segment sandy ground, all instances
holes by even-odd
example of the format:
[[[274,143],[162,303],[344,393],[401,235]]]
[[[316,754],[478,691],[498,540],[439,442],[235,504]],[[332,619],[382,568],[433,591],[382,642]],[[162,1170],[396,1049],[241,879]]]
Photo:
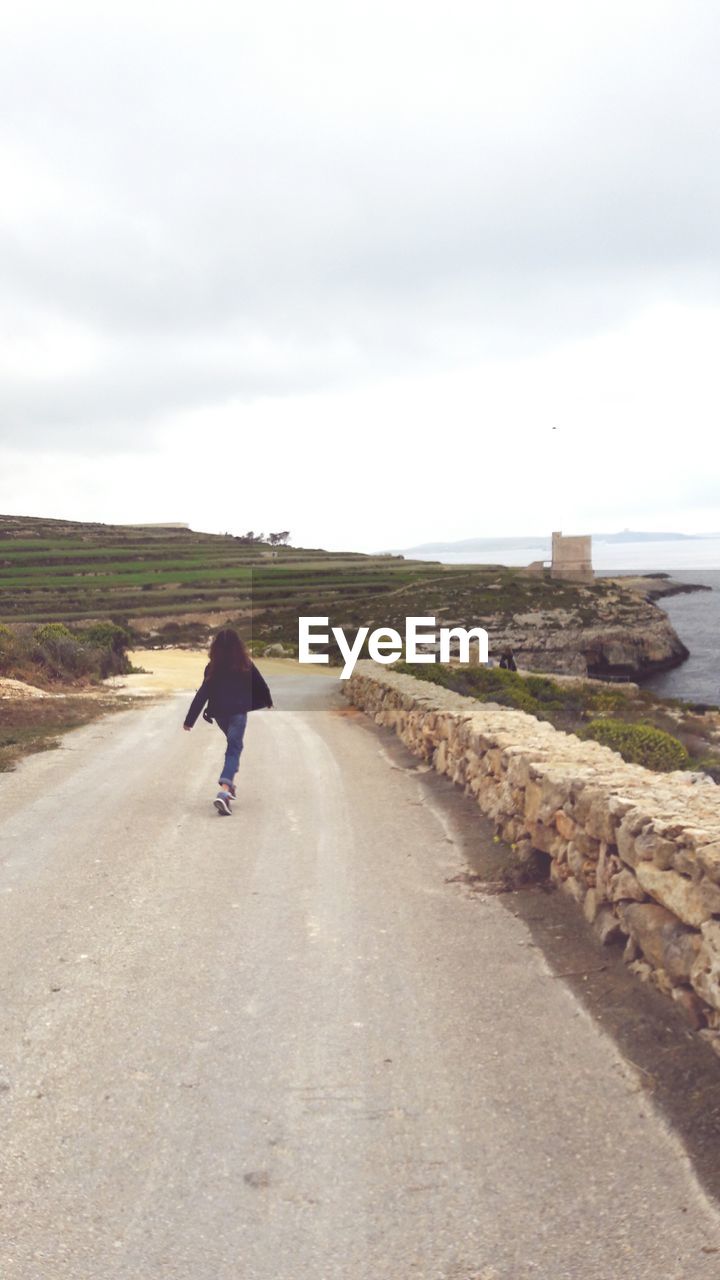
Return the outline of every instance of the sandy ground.
[[[193,649],[168,648],[160,650],[136,650],[128,654],[133,665],[144,669],[145,674],[113,677],[104,683],[107,687],[140,697],[162,694],[193,691],[200,685],[207,660],[207,649]],[[298,663],[295,659],[262,658],[257,661],[257,666],[270,684],[273,677],[302,674],[338,678],[339,670],[320,665]]]

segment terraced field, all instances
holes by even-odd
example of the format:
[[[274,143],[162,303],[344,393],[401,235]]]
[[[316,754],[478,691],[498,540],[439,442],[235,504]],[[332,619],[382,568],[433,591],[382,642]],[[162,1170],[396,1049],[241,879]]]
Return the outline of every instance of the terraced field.
[[[403,631],[406,615],[433,615],[446,624],[478,625],[485,618],[511,617],[529,610],[602,609],[605,585],[582,588],[541,579],[529,580],[516,571],[489,566],[447,566],[432,562],[405,561],[400,557],[339,553],[282,546],[277,548],[228,535],[211,535],[180,528],[114,526],[0,516],[0,623],[33,624],[46,621],[76,622],[108,618],[131,623],[137,631],[191,639],[191,629],[228,619],[241,620],[246,636],[257,641],[280,640],[289,645],[296,641],[298,615],[329,615],[334,626],[394,626]]]
[[[196,533],[188,530],[95,525],[0,516],[0,619],[7,622],[69,621],[98,617],[173,617],[221,611],[248,612],[255,604],[294,595],[312,595],[319,585],[324,596],[331,592],[381,590],[414,576],[423,577],[423,569],[408,569],[401,560],[285,547],[273,548],[234,537]]]

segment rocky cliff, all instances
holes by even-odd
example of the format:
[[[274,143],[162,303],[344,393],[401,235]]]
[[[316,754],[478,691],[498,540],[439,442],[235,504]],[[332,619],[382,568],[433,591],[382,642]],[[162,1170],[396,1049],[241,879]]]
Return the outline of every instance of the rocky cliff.
[[[553,608],[551,599],[540,609],[514,613],[511,617],[505,612],[486,615],[481,621],[490,634],[490,655],[497,655],[506,646],[512,646],[519,665],[532,670],[580,675],[641,677],[678,665],[688,657],[688,650],[671,625],[666,614],[639,591],[612,581],[585,588],[575,587],[571,596]]]

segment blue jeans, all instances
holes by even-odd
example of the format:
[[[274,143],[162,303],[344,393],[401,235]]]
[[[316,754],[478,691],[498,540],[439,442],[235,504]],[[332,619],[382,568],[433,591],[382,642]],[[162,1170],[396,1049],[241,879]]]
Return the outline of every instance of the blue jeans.
[[[239,712],[232,716],[227,723],[220,726],[226,734],[227,740],[227,748],[219,783],[228,783],[232,784],[239,767],[239,761],[243,748],[243,743],[247,720],[247,712]]]

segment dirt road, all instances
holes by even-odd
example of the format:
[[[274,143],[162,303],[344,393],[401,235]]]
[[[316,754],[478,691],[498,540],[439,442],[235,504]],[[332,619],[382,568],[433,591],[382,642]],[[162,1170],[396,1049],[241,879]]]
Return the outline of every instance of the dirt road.
[[[716,1280],[720,1222],[675,1138],[659,1120],[638,1080],[562,981],[555,981],[523,924],[495,898],[462,894],[451,881],[465,866],[452,819],[361,717],[344,713],[336,680],[278,674],[272,681],[278,709],[251,716],[235,814],[220,819],[210,805],[220,760],[220,734],[201,722],[190,736],[180,731],[187,698],[176,695],[77,730],[59,751],[27,759],[14,774],[0,776],[0,965],[3,1009],[0,1078],[3,1280],[611,1280]]]

